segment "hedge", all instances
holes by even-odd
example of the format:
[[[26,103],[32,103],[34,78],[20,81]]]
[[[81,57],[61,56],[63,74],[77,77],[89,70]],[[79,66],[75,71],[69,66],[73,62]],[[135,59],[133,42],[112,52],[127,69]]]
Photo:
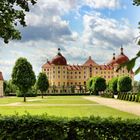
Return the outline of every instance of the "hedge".
[[[91,117],[87,118],[75,118],[71,119],[63,118],[59,118],[49,117],[45,115],[39,116],[33,116],[27,115],[21,116],[16,115],[12,116],[0,116],[0,139],[3,140],[138,140],[140,137],[140,119],[134,120],[123,120],[119,118],[116,119],[110,118]]]

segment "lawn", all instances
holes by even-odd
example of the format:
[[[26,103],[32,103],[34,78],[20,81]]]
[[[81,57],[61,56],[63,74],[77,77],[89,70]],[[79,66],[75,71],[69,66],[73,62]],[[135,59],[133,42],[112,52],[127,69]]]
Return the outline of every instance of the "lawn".
[[[113,116],[111,117],[121,117],[125,119],[128,118],[138,118],[138,116],[128,113],[124,112],[108,107],[101,105],[95,102],[84,99],[82,96],[47,96],[49,97],[44,97],[44,99],[40,99],[42,98],[40,97],[27,98],[27,102],[25,103],[23,102],[23,98],[12,97],[6,98],[1,98],[0,101],[0,114],[5,115],[11,115],[17,113],[20,115],[24,114],[27,112],[29,112],[31,114],[36,115],[45,114],[53,116],[72,117],[87,117],[92,115],[96,116],[107,117]]]

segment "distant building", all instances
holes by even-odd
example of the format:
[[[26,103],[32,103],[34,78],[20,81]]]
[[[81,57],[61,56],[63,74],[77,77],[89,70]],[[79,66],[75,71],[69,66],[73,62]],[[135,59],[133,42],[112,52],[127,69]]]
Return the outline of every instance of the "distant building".
[[[0,72],[0,97],[3,97],[4,96],[4,92],[3,89],[4,91],[3,86],[4,81],[3,77],[2,72]]]
[[[95,62],[89,55],[89,57],[83,65],[70,65],[68,64],[66,59],[61,53],[59,47],[58,52],[58,53],[51,61],[47,60],[47,61],[42,67],[42,71],[45,72],[49,80],[50,85],[51,87],[48,92],[55,92],[53,91],[60,93],[66,91],[64,92],[68,92],[68,87],[75,86],[80,89],[80,87],[86,85],[86,81],[91,77],[101,76],[101,77],[105,78],[107,82],[114,77],[124,76],[127,75],[131,77],[133,81],[134,75],[134,74],[132,71],[128,72],[128,71],[125,67],[121,69],[117,72],[116,69],[118,68],[119,64],[121,64],[129,60],[129,59],[123,52],[123,48],[121,48],[121,53],[116,58],[114,53],[111,61],[105,65],[100,65]]]

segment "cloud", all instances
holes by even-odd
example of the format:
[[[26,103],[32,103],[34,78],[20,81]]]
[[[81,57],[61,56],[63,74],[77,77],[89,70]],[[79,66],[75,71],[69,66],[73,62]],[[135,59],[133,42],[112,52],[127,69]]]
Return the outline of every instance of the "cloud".
[[[85,4],[89,6],[90,7],[97,9],[101,9],[105,8],[110,9],[115,9],[120,7],[120,1],[118,0],[85,0]]]
[[[115,19],[103,17],[101,14],[95,13],[91,15],[84,15],[83,19],[84,25],[84,29],[82,39],[83,40],[85,44],[93,45],[97,47],[98,46],[102,47],[103,48],[107,48],[109,47],[111,49],[110,47],[115,47],[117,48],[118,46],[125,45],[127,46],[128,44],[132,43],[136,35],[136,29],[132,29],[130,25],[126,24],[126,23],[124,20],[120,21],[115,20]]]
[[[72,31],[69,26],[69,22],[63,19],[62,18],[63,15],[69,11],[74,7],[75,7],[76,1],[74,0],[52,0],[51,2],[49,1],[40,0],[35,6],[36,7],[32,8],[30,13],[27,13],[26,20],[28,27],[23,29],[21,29],[22,35],[22,41],[37,40],[43,39],[57,42],[60,41],[63,43],[62,41],[73,41],[77,38],[75,38],[75,34],[79,35],[78,34],[78,33]]]

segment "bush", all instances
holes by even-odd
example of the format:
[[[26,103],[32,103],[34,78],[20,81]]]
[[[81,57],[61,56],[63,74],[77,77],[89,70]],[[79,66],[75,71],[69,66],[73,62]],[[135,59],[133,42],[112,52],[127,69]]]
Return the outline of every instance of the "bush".
[[[109,82],[109,90],[115,94],[117,94],[118,90],[117,92],[117,86],[118,78],[114,77],[116,78],[112,78]]]
[[[101,93],[101,97],[112,98],[114,98],[114,94],[110,92],[106,92],[102,94]]]
[[[105,91],[106,87],[106,80],[104,78],[100,77],[94,77],[90,78],[87,82],[87,86],[86,84],[88,91],[89,89],[90,93],[92,93],[94,95],[99,95],[99,92],[104,91]]]
[[[129,97],[129,101],[132,101],[132,94],[130,94]]]
[[[129,98],[129,94],[127,94],[126,99],[128,102]]]
[[[127,92],[131,90],[132,88],[132,82],[131,78],[127,76],[122,76],[124,77],[119,77],[117,85],[117,90],[120,92]]]
[[[0,116],[0,138],[4,140],[14,140],[16,139],[25,140],[25,139],[32,140],[82,140],[127,140],[128,138],[131,140],[138,140],[140,136],[140,121],[139,119],[135,120],[130,120],[114,119],[110,118],[104,119],[99,117],[81,118],[72,118],[74,119],[61,118],[47,117],[46,115],[40,116],[32,116],[28,115],[20,116],[14,115],[16,116],[3,116],[5,117]]]
[[[135,102],[138,102],[139,100],[139,95],[137,93],[135,100]]]

